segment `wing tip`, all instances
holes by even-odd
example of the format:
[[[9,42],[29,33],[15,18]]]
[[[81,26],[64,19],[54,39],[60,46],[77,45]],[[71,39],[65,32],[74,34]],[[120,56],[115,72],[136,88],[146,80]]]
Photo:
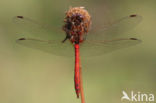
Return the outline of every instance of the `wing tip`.
[[[25,17],[21,16],[16,16],[16,18],[23,19]]]
[[[26,38],[20,38],[17,40],[26,40]]]
[[[135,38],[129,38],[129,40],[134,40],[135,41],[142,42],[142,40]]]
[[[128,38],[131,40],[139,40],[136,38]]]
[[[139,15],[135,14],[131,14],[131,15],[128,16],[130,17],[137,17]]]
[[[138,19],[142,20],[142,16],[137,14],[132,14],[128,16],[131,18],[140,18]]]
[[[17,20],[18,22],[20,18],[20,20],[24,19],[24,16],[14,16],[12,19],[13,22],[16,23],[17,23]]]
[[[23,41],[27,39],[25,38],[20,38],[16,40],[16,43],[20,43],[18,42]]]

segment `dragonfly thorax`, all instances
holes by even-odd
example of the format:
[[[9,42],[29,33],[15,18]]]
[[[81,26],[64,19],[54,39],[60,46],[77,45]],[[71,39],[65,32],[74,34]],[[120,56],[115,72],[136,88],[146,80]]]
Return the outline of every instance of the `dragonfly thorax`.
[[[87,10],[84,9],[84,7],[73,7],[75,8],[71,8],[66,12],[66,16],[64,20],[65,24],[63,27],[63,29],[66,33],[66,39],[68,39],[74,44],[82,43],[84,41],[85,37],[89,30],[91,22],[91,18]]]

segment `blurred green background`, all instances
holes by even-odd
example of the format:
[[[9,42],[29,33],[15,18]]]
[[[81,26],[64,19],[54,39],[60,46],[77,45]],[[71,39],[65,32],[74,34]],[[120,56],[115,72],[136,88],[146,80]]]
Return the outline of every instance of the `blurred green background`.
[[[15,40],[19,38],[27,35],[20,33],[21,28],[16,27],[12,20],[13,16],[21,15],[58,27],[62,26],[64,16],[64,12],[71,6],[84,6],[93,13],[95,17],[97,12],[97,17],[103,17],[96,22],[107,22],[118,19],[125,16],[132,14],[140,14],[143,18],[142,22],[134,29],[128,33],[137,34],[136,37],[144,41],[140,44],[129,48],[124,49],[98,57],[82,60],[84,85],[84,90],[86,99],[86,103],[121,103],[122,91],[124,90],[129,93],[132,91],[146,93],[151,93],[156,94],[156,48],[155,44],[156,38],[156,20],[155,22],[156,14],[156,0],[98,0],[100,1],[92,0],[0,0],[0,103],[80,103],[80,100],[76,99],[73,81],[74,71],[74,58],[68,58],[68,57],[52,55],[44,52],[24,47],[20,45],[16,44]]]

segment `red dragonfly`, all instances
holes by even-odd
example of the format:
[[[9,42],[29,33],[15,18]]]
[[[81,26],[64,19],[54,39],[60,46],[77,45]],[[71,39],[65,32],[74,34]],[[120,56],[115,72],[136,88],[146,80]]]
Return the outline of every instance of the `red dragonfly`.
[[[28,38],[24,37],[17,40],[17,44],[18,43],[25,46],[37,49],[54,54],[59,55],[74,55],[74,53],[71,53],[73,46],[75,49],[75,76],[74,74],[75,88],[78,99],[81,93],[82,103],[84,103],[84,97],[82,85],[82,78],[80,60],[80,49],[81,51],[81,56],[85,57],[90,56],[96,56],[111,52],[112,51],[119,49],[124,48],[135,45],[141,42],[142,41],[136,38],[132,37],[131,36],[127,34],[122,35],[121,33],[126,30],[130,30],[133,28],[141,21],[142,17],[138,15],[135,14],[124,17],[118,20],[117,20],[109,25],[96,28],[91,28],[91,24],[93,25],[91,17],[87,10],[83,7],[74,7],[72,8],[71,8],[66,12],[64,21],[63,30],[66,33],[60,32],[59,32],[58,28],[51,27],[46,25],[42,25],[34,20],[31,19],[23,16],[16,16],[14,19],[17,24],[22,24],[22,25],[25,30],[25,26],[30,29],[27,31],[32,33],[36,30],[33,29],[36,28],[40,31],[46,31],[48,35],[51,34],[47,37],[51,39],[49,40],[45,40],[32,38]],[[39,34],[35,35],[35,33],[32,35],[34,35],[41,38],[45,36],[46,34],[41,35]],[[48,32],[51,28],[52,29],[53,33]],[[126,38],[125,36],[130,36]],[[66,37],[65,35],[61,34],[66,34]],[[55,33],[53,32],[58,31]]]

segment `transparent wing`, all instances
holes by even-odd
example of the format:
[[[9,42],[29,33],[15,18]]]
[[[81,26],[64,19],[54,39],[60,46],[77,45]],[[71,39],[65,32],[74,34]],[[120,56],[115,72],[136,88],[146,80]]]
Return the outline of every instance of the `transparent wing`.
[[[127,32],[131,30],[137,26],[137,24],[139,24],[141,22],[142,18],[142,16],[136,15],[130,15],[128,16],[127,16],[115,21],[112,23],[109,24],[111,25],[103,25],[99,27],[100,26],[94,26],[89,33],[87,37],[88,40],[110,40],[116,38],[126,38],[130,36],[131,38],[132,36],[132,35],[124,32]]]
[[[141,40],[134,38],[119,38],[121,39],[117,39],[102,41],[85,41],[84,43],[80,45],[80,51],[82,56],[84,57],[97,56],[112,52],[113,51],[120,49],[125,48],[136,45],[137,44],[141,43]]]
[[[80,45],[80,49],[81,55],[83,58],[88,57],[103,55],[103,54],[107,53],[120,49],[132,46],[137,44],[141,42],[142,41],[135,38],[123,38],[121,39],[116,39],[108,41],[86,41],[82,44]],[[36,49],[49,53],[60,56],[74,56],[74,48],[72,44],[68,41],[67,41],[64,43],[63,43],[60,41],[54,41],[42,40],[31,38],[21,38],[17,40],[17,43],[30,48]]]
[[[64,43],[63,43],[60,41],[53,41],[43,40],[31,38],[21,38],[16,41],[17,43],[26,47],[27,47],[40,50],[45,52],[50,53],[54,55],[63,56],[74,56],[74,48],[72,44],[68,41],[67,41]]]
[[[43,24],[27,17],[21,16],[17,16],[13,18],[13,22],[17,25],[18,28],[20,28],[22,33],[27,35],[27,36],[31,35],[32,38],[33,36],[39,38],[44,38],[46,39],[49,38],[47,39],[51,38],[53,40],[60,38],[59,37],[63,39],[65,36],[61,28],[62,27],[58,28],[50,25]],[[62,34],[58,36],[57,34]]]
[[[86,41],[79,46],[81,46],[80,51],[82,56],[85,57],[90,56],[88,57],[95,56],[96,56],[111,52],[118,49],[124,48],[135,45],[141,42],[141,41],[135,38],[123,38],[129,35],[119,35],[124,31],[129,30],[133,28],[140,22],[142,17],[137,15],[132,15],[123,18],[115,22],[111,25],[107,27],[108,28],[104,30],[104,29],[94,34],[89,34]],[[22,26],[24,26],[24,29],[27,28],[26,31],[29,30],[28,32],[31,32],[30,36],[34,36],[38,38],[42,38],[48,37],[48,39],[48,40],[33,39],[34,38],[21,38],[17,40],[17,44],[18,43],[27,47],[34,48],[43,51],[53,54],[61,56],[74,56],[74,49],[72,44],[68,41],[67,41],[64,43],[61,42],[65,37],[64,33],[54,33],[47,31],[47,28],[49,31],[49,26],[45,26],[41,25],[33,20],[22,16],[18,16],[20,17],[15,17],[14,19],[17,24],[19,23]],[[122,36],[122,39],[114,39],[114,38]],[[35,30],[39,30],[39,32],[35,34],[34,32]],[[44,31],[45,33],[45,29],[47,33],[47,34],[42,32],[40,31]],[[49,40],[50,39],[50,41],[47,41]]]

